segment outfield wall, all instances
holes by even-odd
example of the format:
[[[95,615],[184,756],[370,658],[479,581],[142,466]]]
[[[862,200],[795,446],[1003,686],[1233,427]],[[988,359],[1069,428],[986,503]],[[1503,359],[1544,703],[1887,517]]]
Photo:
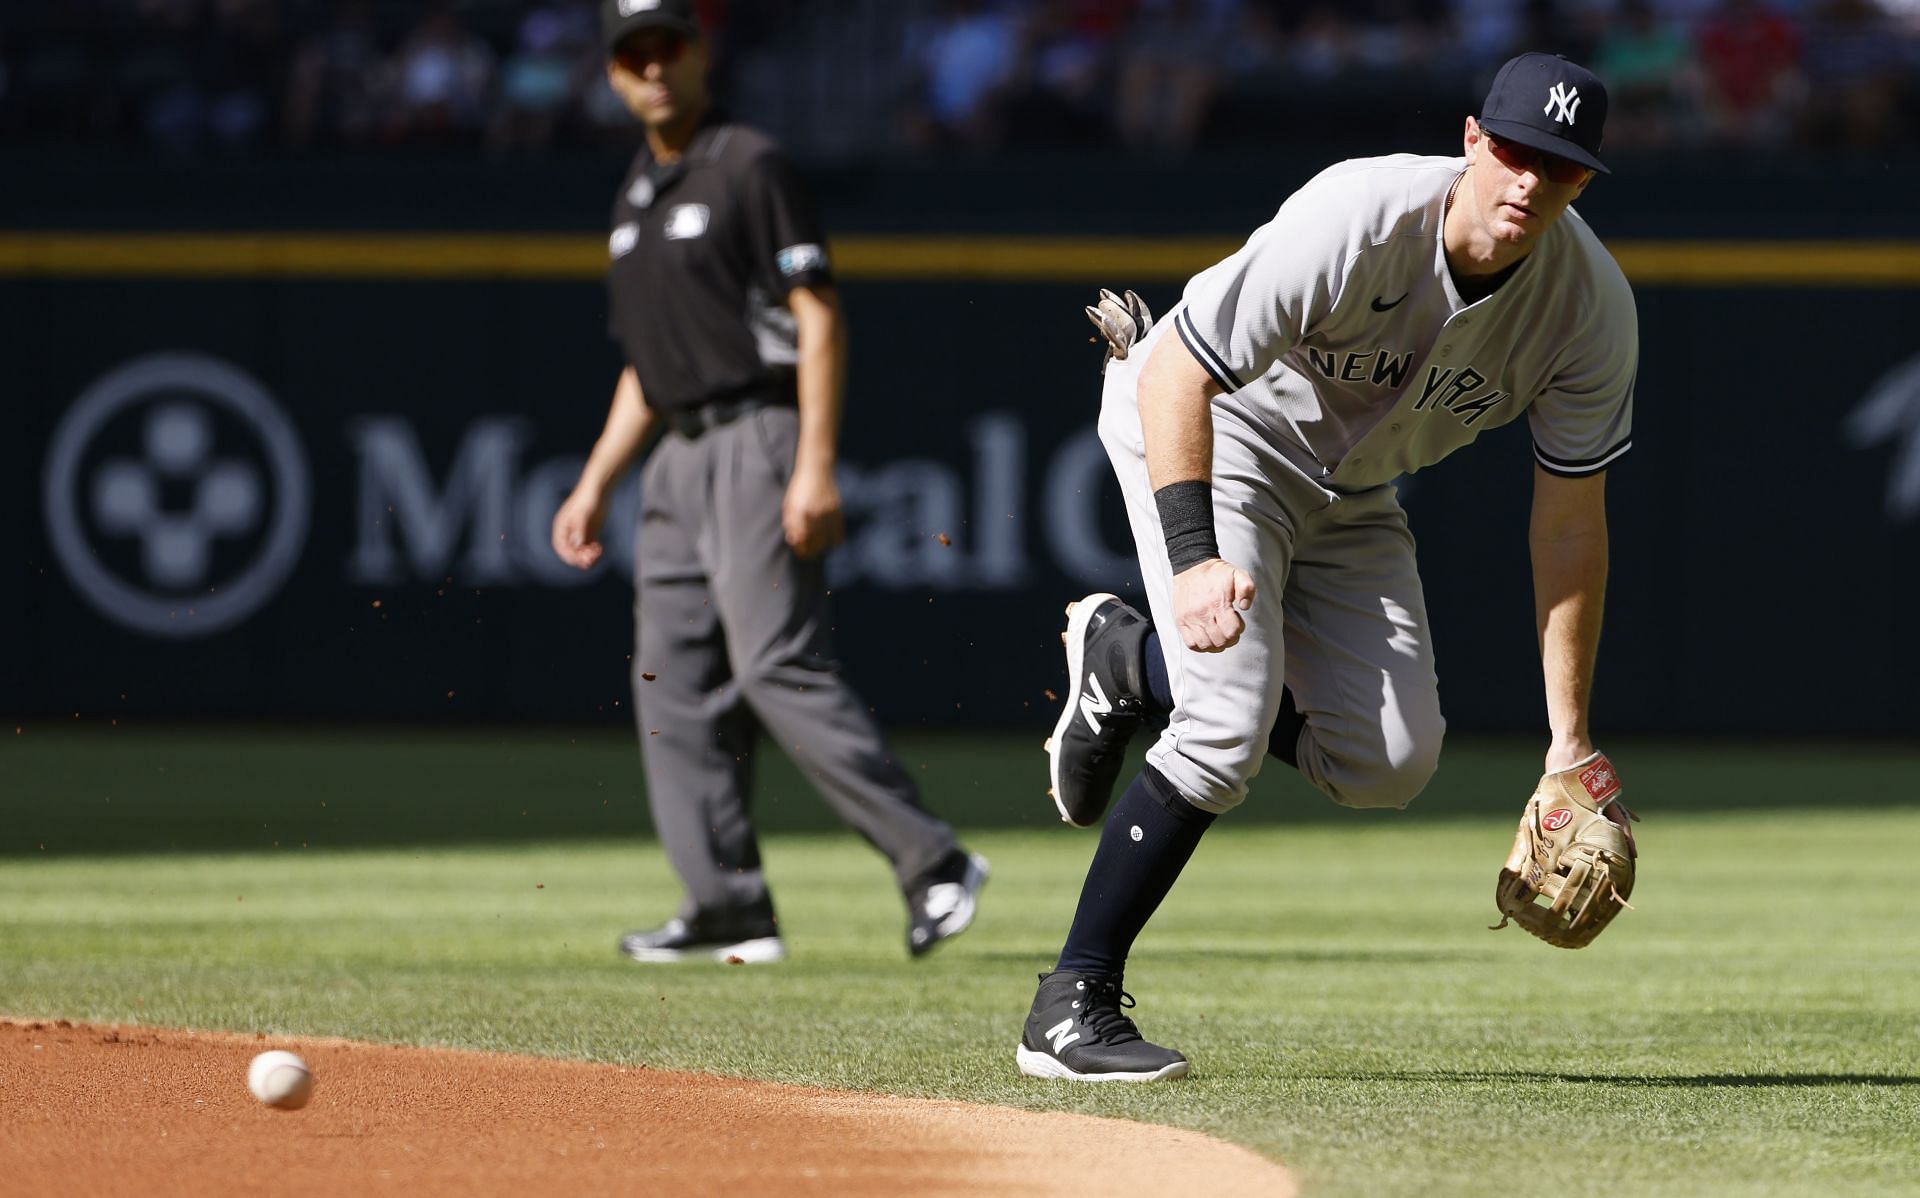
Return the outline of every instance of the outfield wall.
[[[0,536],[18,581],[0,594],[0,710],[21,715],[549,720],[626,718],[630,546],[588,578],[562,568],[545,548],[547,522],[597,430],[614,374],[593,238],[200,238],[0,236],[0,318],[11,328],[16,425],[0,475],[19,513]],[[1622,243],[1615,247],[1637,283],[1644,343],[1635,449],[1611,474],[1616,560],[1601,678],[1603,727],[1631,732],[1911,734],[1919,721],[1909,688],[1920,654],[1904,625],[1920,571],[1920,246]],[[1079,310],[1095,280],[1136,284],[1164,310],[1186,272],[1231,243],[1203,238],[1158,243],[844,238],[841,252],[855,348],[843,478],[852,538],[831,564],[842,648],[854,676],[889,722],[910,726],[1034,724],[1060,680],[1056,635],[1065,598],[1132,582],[1120,507],[1092,431],[1098,361]],[[1523,526],[1531,469],[1523,428],[1511,425],[1405,486],[1428,586],[1447,709],[1455,729],[1525,731],[1540,720]]]

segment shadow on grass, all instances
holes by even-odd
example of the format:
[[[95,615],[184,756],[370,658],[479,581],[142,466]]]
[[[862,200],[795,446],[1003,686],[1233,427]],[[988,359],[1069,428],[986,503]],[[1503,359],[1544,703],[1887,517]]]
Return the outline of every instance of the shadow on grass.
[[[1325,1075],[1318,1080],[1351,1080],[1393,1082],[1454,1082],[1466,1084],[1494,1084],[1512,1082],[1549,1082],[1654,1088],[1806,1088],[1850,1086],[1901,1087],[1920,1085],[1920,1076],[1851,1073],[1652,1075],[1587,1074],[1543,1071],[1436,1071]]]
[[[1152,953],[1155,968],[1171,969],[1187,964],[1215,963],[1224,961],[1257,964],[1374,964],[1400,966],[1411,964],[1456,963],[1493,960],[1493,953],[1445,952],[1427,950],[1385,951],[1212,949],[1190,952],[1156,949]],[[1036,954],[1014,951],[990,950],[971,952],[970,959],[988,962],[1031,963]],[[1052,955],[1052,948],[1040,955]]]
[[[600,729],[284,728],[256,725],[206,725],[132,729],[23,725],[0,748],[0,859],[122,854],[377,849],[645,838],[651,833],[633,739]],[[1910,805],[1920,748],[1892,744],[1749,744],[1646,741],[1608,746],[1626,778],[1629,798],[1650,821],[1669,811],[1806,811],[1809,796],[1838,795],[1848,809]],[[1538,744],[1454,738],[1428,791],[1406,812],[1345,810],[1326,800],[1289,769],[1264,771],[1248,800],[1221,823],[1238,828],[1332,824],[1371,827],[1467,818],[1514,817],[1541,769]],[[1045,794],[1044,760],[1029,733],[924,735],[899,736],[895,754],[921,786],[926,807],[965,829],[1012,829],[1069,836]],[[800,773],[778,752],[762,752],[754,813],[764,833],[846,832]]]

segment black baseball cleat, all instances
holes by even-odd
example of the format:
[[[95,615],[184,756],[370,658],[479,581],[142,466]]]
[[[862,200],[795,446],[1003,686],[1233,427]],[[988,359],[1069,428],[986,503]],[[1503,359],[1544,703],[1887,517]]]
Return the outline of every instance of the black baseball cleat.
[[[691,917],[675,917],[658,929],[624,934],[619,941],[620,952],[632,959],[644,963],[664,963],[695,960],[709,960],[731,964],[775,963],[785,958],[785,949],[769,902],[742,909],[698,912]]]
[[[944,941],[958,935],[969,927],[976,913],[977,896],[989,873],[989,862],[982,856],[957,848],[907,892],[906,898],[909,911],[908,946],[911,957],[920,957]]]
[[[1056,971],[1042,975],[1016,1056],[1020,1073],[1030,1077],[1067,1080],[1145,1082],[1186,1076],[1190,1064],[1182,1053],[1145,1041],[1123,1009],[1134,1006],[1133,998],[1121,989],[1120,979]]]
[[[1146,716],[1145,641],[1152,625],[1147,618],[1111,594],[1097,592],[1067,606],[1068,624],[1064,635],[1069,681],[1062,712],[1047,743],[1052,797],[1065,823],[1086,828],[1099,822],[1108,805],[1124,764],[1128,744]]]

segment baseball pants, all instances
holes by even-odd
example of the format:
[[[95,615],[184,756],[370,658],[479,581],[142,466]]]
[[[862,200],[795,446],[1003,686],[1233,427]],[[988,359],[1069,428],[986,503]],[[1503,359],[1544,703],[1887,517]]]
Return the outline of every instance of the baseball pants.
[[[651,815],[664,850],[688,891],[682,913],[747,906],[768,894],[749,806],[756,733],[763,730],[791,756],[840,818],[884,854],[903,890],[956,847],[951,829],[920,806],[916,788],[843,676],[833,652],[823,564],[798,558],[783,542],[781,508],[797,445],[798,413],[789,406],[755,410],[692,438],[670,431],[644,466],[636,564],[636,649],[633,661],[633,693]]]
[[[1421,791],[1436,766],[1444,729],[1424,599],[1411,531],[1391,485],[1343,495],[1321,487],[1239,418],[1215,408],[1212,492],[1220,554],[1252,576],[1257,592],[1240,641],[1218,654],[1186,650],[1172,615],[1172,573],[1147,471],[1133,369],[1109,369],[1098,430],[1124,495],[1155,627],[1160,630],[1175,709],[1146,759],[1197,807],[1218,813],[1239,805],[1263,763],[1285,683],[1306,721],[1297,747],[1300,772],[1331,799],[1352,807],[1403,807]]]

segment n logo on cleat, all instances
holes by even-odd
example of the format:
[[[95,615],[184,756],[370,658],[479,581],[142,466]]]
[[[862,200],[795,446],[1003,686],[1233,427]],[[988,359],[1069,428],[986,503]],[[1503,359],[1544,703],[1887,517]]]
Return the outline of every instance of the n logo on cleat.
[[[1081,696],[1080,704],[1084,719],[1095,734],[1099,734],[1102,730],[1097,716],[1111,713],[1112,705],[1105,695],[1095,675],[1090,672],[1087,677],[1087,692]]]
[[[1056,1056],[1073,1042],[1081,1038],[1080,1033],[1072,1031],[1074,1022],[1071,1018],[1059,1023],[1044,1033],[1051,1043],[1052,1050]]]

